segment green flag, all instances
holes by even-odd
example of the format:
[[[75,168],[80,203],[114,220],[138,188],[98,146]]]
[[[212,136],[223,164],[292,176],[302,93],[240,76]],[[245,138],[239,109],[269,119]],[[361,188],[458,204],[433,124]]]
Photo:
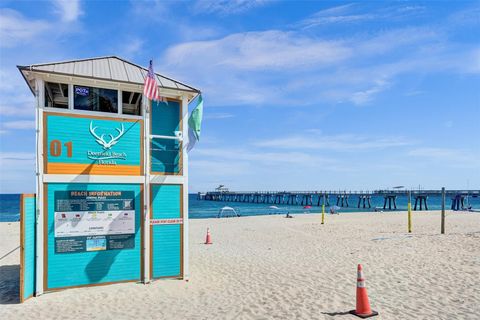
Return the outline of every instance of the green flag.
[[[202,118],[203,118],[203,100],[200,94],[196,100],[196,105],[192,111],[189,117],[188,123],[189,129],[189,140],[188,144],[187,151],[188,152],[193,148],[195,144],[200,138]]]

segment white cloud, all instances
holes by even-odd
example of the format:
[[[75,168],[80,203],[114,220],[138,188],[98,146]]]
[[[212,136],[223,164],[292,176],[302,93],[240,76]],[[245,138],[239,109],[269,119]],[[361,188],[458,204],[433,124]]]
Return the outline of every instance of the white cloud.
[[[339,23],[347,23],[358,22],[366,20],[371,20],[377,17],[377,15],[371,13],[363,14],[349,14],[349,13],[353,7],[353,4],[343,5],[334,7],[327,9],[321,10],[312,15],[296,24],[299,27],[305,29],[328,24]]]
[[[132,0],[131,3],[132,8],[128,11],[133,13],[133,17],[132,24],[149,25],[153,28],[162,30],[162,34],[168,33],[170,37],[174,38],[178,41],[189,41],[210,39],[224,32],[224,26],[221,26],[213,20],[199,19],[191,19],[188,14],[186,15],[180,12],[185,9],[178,10],[184,3],[177,1],[149,0],[151,1],[136,1]],[[187,7],[193,10],[194,4],[188,2]],[[165,17],[175,17],[174,19]]]
[[[210,106],[236,105],[240,104],[261,105],[278,101],[287,102],[285,88],[291,81],[299,77],[303,73],[310,73],[324,67],[336,65],[350,56],[351,52],[342,42],[324,41],[303,36],[293,32],[285,32],[274,30],[262,32],[237,33],[215,40],[187,42],[170,47],[160,59],[164,64],[162,68],[167,73],[178,79],[195,79],[194,85],[201,87]],[[294,73],[298,76],[289,76],[288,73]]]
[[[33,153],[23,152],[0,152],[0,193],[26,193],[33,192],[35,187],[35,156]]]
[[[191,181],[202,181],[201,185],[195,184],[192,189],[198,190],[210,188],[215,184],[226,183],[236,188],[251,188],[252,184],[258,187],[262,186],[266,188],[282,185],[288,181],[287,185],[292,188],[313,174],[328,172],[352,172],[352,166],[340,160],[333,159],[320,155],[302,151],[293,151],[283,150],[279,152],[273,152],[255,147],[228,147],[217,146],[210,148],[200,147],[194,150],[191,157]]]
[[[121,57],[130,58],[138,54],[143,48],[144,42],[142,39],[135,37],[128,37],[122,41],[121,40],[121,44],[119,48],[120,55]]]
[[[427,160],[433,163],[437,163],[450,166],[448,167],[471,168],[475,168],[480,170],[480,162],[477,160],[480,159],[480,149],[477,144],[477,149],[466,150],[464,149],[446,148],[430,147],[418,148],[410,150],[407,154],[412,157],[425,159],[423,161]]]
[[[0,9],[0,47],[12,47],[20,43],[31,40],[37,35],[42,33],[49,29],[50,25],[46,21],[27,18],[17,11],[9,9]]]
[[[480,7],[477,2],[473,2],[473,5],[466,8],[462,10],[457,11],[451,14],[448,20],[456,26],[476,26],[480,25]]]
[[[62,21],[67,22],[73,22],[77,20],[79,16],[80,16],[84,13],[83,12],[80,7],[80,0],[52,0],[53,4],[54,5],[56,9],[56,13],[58,14]]]
[[[363,105],[373,100],[374,96],[379,93],[385,90],[389,87],[389,83],[387,81],[383,80],[377,80],[375,85],[367,90],[355,92],[351,98],[351,101],[356,105]]]
[[[321,26],[336,24],[347,24],[375,20],[397,20],[424,12],[425,7],[421,6],[401,5],[391,5],[377,9],[364,12],[359,12],[362,7],[352,3],[321,10],[294,25],[296,26],[305,29]]]
[[[282,138],[263,140],[255,142],[254,145],[260,147],[278,148],[296,150],[296,149],[305,150],[313,149],[320,150],[329,150],[349,152],[365,150],[366,151],[374,149],[381,149],[406,146],[415,143],[402,137],[392,137],[374,138],[351,134],[331,135],[307,134],[309,135],[295,135]]]
[[[211,161],[211,159],[205,160],[196,160],[191,162],[190,167],[197,172],[202,173],[208,173],[209,178],[241,176],[253,169],[252,168],[252,164],[248,162],[240,161]]]
[[[241,13],[257,7],[263,6],[273,1],[261,0],[198,0],[195,4],[193,8],[194,12],[199,13],[205,13],[225,15]]]
[[[0,152],[0,161],[3,165],[5,160],[6,161],[34,161],[35,157],[34,153],[24,152]]]
[[[0,115],[9,116],[29,116],[33,117],[35,113],[34,105],[34,101],[33,97],[29,97],[25,95],[20,94],[17,96],[10,97],[7,99],[11,101],[16,100],[10,104],[6,104],[0,103]],[[14,99],[18,97],[18,100]]]
[[[162,68],[174,77],[185,80],[194,79],[196,86],[201,88],[209,102],[209,106],[266,105],[287,105],[291,106],[314,105],[327,102],[340,103],[347,102],[360,105],[372,102],[378,94],[391,88],[397,77],[406,74],[459,73],[464,74],[480,72],[480,49],[471,46],[461,48],[449,43],[447,34],[428,27],[407,27],[370,34],[358,34],[335,41],[325,39],[301,32],[272,30],[257,32],[236,33],[212,40],[184,42],[168,48],[161,60],[164,64]]]
[[[9,129],[23,130],[24,129],[34,129],[35,127],[35,121],[31,120],[18,120],[16,121],[8,121],[3,123],[4,128]]]
[[[214,158],[218,159],[239,161],[258,162],[271,165],[274,164],[284,163],[295,164],[304,164],[311,163],[315,160],[317,164],[321,159],[304,152],[268,152],[255,150],[251,150],[243,148],[199,148],[196,152],[197,156],[206,156],[210,159]],[[322,160],[326,161],[328,160],[324,159]]]
[[[480,47],[472,51],[470,57],[467,56],[467,59],[471,61],[471,63],[466,65],[465,70],[466,72],[476,74],[480,74]]]
[[[234,115],[230,113],[208,113],[204,115],[204,119],[207,120],[212,120],[225,119],[234,117]]]
[[[392,29],[385,31],[381,31],[366,39],[362,40],[354,37],[353,39],[357,40],[355,46],[355,53],[362,55],[379,55],[396,51],[403,47],[404,48],[411,46],[415,49],[420,49],[424,46],[430,47],[435,44],[445,41],[444,36],[440,31],[425,27],[404,27],[406,28]]]
[[[169,6],[169,2],[160,0],[144,1],[139,1],[133,0],[131,2],[132,8],[132,12],[139,17],[144,19],[147,17],[155,19],[156,21],[160,20],[164,20],[166,15],[170,14]]]
[[[398,8],[397,11],[401,13],[422,12],[424,12],[426,8],[427,7],[416,5],[406,5],[408,6]]]
[[[231,68],[248,70],[269,69],[300,68],[315,65],[328,65],[341,61],[351,55],[350,51],[342,42],[315,40],[296,33],[272,30],[263,32],[253,32],[233,34],[217,40],[188,42],[169,48],[165,55],[167,62],[172,68],[196,60],[204,66],[219,68]]]
[[[50,19],[35,19],[25,16],[16,10],[5,8],[0,9],[0,47],[12,48],[18,45],[24,45],[27,43],[42,43],[46,37],[52,42],[52,34],[50,31],[54,29],[53,37],[57,37],[70,32],[78,31],[70,25],[71,22],[75,22],[82,13],[80,6],[80,2],[76,0],[69,1],[65,0],[52,0],[52,4],[56,9],[56,13],[61,17],[61,22]]]
[[[35,101],[34,97],[28,88],[27,85],[17,69],[12,66],[5,69],[0,69],[0,116],[28,116],[33,117],[35,113]]]
[[[332,186],[339,182],[341,186],[341,181],[334,176],[340,172],[352,173],[356,168],[342,159],[334,159],[309,152],[284,150],[271,152],[262,148],[249,146],[231,147],[218,146],[210,148],[200,147],[192,151],[190,160],[191,188],[197,191],[210,189],[221,183],[229,185],[233,189],[238,190],[242,189],[246,190],[259,189],[285,188],[290,189],[318,188],[318,180],[312,180],[311,176],[320,176],[324,178],[321,183],[327,183]]]
[[[414,96],[421,95],[426,93],[426,91],[422,90],[412,90],[405,92],[405,96]]]
[[[311,16],[324,16],[341,15],[346,13],[347,12],[351,11],[351,8],[352,10],[354,6],[354,2],[349,4],[332,7],[318,11],[314,14]]]

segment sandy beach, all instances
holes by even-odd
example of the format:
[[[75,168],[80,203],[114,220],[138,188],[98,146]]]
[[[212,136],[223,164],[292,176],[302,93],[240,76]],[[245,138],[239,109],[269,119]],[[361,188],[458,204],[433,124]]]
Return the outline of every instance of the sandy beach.
[[[326,225],[321,225],[319,214],[297,215],[292,219],[286,219],[282,216],[264,216],[218,219],[190,220],[190,281],[160,280],[147,285],[130,283],[67,290],[46,294],[18,304],[18,290],[19,250],[4,256],[19,245],[19,223],[0,223],[0,286],[0,319],[122,319],[131,318],[154,319],[359,319],[346,313],[355,307],[356,265],[362,262],[372,308],[381,313],[376,319],[480,319],[480,214],[447,212],[445,236],[440,234],[440,212],[413,212],[413,234],[407,234],[407,217],[405,212],[386,213],[326,215]],[[203,244],[207,226],[211,230],[214,244],[209,246]]]

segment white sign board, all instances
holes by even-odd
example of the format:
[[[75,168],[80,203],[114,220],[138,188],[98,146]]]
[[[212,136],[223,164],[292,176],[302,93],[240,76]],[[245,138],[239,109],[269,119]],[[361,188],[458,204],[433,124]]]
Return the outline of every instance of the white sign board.
[[[135,234],[135,210],[123,211],[113,211],[61,212],[55,212],[55,237],[89,236],[98,235]]]

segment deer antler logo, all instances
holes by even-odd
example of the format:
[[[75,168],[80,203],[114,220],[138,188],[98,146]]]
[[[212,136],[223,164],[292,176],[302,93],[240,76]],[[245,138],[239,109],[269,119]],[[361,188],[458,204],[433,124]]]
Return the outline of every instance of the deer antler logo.
[[[99,137],[95,132],[95,130],[99,127],[93,127],[93,121],[91,121],[90,126],[90,132],[95,138],[97,143],[101,145],[101,147],[102,145],[104,150],[108,150],[113,146],[118,143],[118,141],[123,135],[125,133],[123,124],[121,124],[121,128],[116,128],[117,132],[118,130],[118,134],[115,138],[112,134],[108,134],[109,137],[110,135],[110,139],[108,142],[104,140],[105,134],[100,135]]]

